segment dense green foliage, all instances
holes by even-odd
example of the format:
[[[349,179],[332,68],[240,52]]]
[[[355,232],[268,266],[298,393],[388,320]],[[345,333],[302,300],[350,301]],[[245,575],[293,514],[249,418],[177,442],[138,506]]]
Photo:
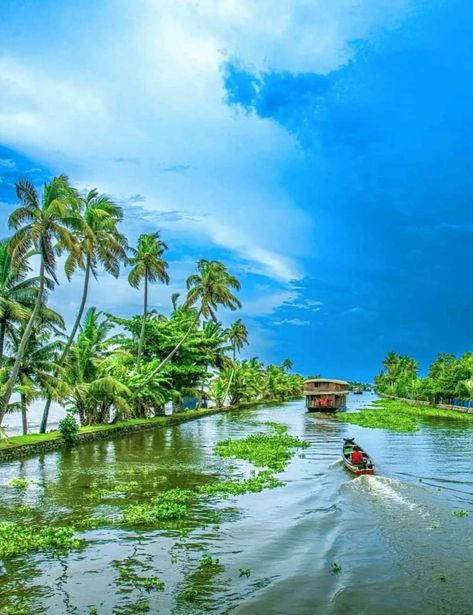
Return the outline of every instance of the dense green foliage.
[[[172,296],[173,309],[168,316],[152,310],[149,283],[170,281],[165,254],[167,247],[157,231],[141,235],[134,249],[118,228],[123,216],[122,209],[107,196],[92,190],[82,194],[72,187],[67,177],[58,176],[45,185],[41,194],[30,181],[20,180],[17,185],[19,207],[10,215],[9,223],[14,235],[0,243],[0,426],[6,412],[22,411],[23,433],[27,434],[28,407],[35,400],[46,399],[40,430],[46,431],[51,401],[61,402],[85,426],[109,423],[126,419],[153,417],[164,413],[165,404],[171,401],[175,410],[183,409],[185,399],[190,398],[199,407],[211,400],[219,406],[257,400],[284,399],[302,395],[302,377],[289,373],[293,363],[287,358],[280,366],[265,366],[257,359],[238,361],[237,354],[248,342],[248,331],[240,318],[225,329],[216,317],[221,307],[234,311],[242,306],[235,293],[240,289],[240,283],[221,262],[200,259],[186,282],[186,295],[181,305],[176,294]],[[118,277],[121,266],[129,266],[128,281],[135,288],[144,288],[143,313],[127,319],[101,313],[96,307],[86,308],[90,277],[108,274]],[[79,306],[71,329],[66,335],[63,317],[47,307],[48,297],[58,283],[57,258],[64,254],[64,272],[69,281],[79,269],[84,273]],[[33,275],[32,257],[40,258],[39,275]],[[71,424],[67,418],[62,431]]]
[[[473,414],[461,413],[456,411],[439,409],[427,406],[418,406],[393,400],[382,399],[376,401],[370,406],[359,412],[341,413],[337,415],[341,421],[366,427],[375,428],[388,429],[401,432],[413,432],[418,430],[424,420],[447,420],[459,424],[463,424],[466,422],[473,422]]]
[[[419,375],[419,368],[417,360],[391,352],[384,358],[383,369],[375,378],[376,390],[380,393],[397,397],[423,400],[435,403],[451,404],[455,400],[473,400],[473,353],[468,352],[458,359],[453,354],[442,354],[430,365],[427,376],[423,379]]]

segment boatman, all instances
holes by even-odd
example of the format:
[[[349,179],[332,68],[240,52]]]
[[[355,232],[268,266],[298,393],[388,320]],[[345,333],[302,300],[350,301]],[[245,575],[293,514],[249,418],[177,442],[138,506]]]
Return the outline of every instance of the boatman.
[[[351,460],[354,465],[358,466],[363,463],[363,453],[359,447],[355,446],[353,451],[351,455]]]

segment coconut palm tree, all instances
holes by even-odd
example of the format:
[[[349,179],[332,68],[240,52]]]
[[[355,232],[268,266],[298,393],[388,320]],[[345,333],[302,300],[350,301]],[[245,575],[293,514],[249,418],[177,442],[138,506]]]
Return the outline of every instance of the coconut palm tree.
[[[108,373],[104,366],[111,353],[111,347],[116,341],[116,336],[109,337],[109,334],[114,325],[106,319],[101,319],[101,313],[94,308],[90,308],[85,315],[81,329],[76,341],[72,345],[67,360],[67,377],[70,387],[70,392],[68,396],[68,406],[73,408],[79,415],[81,424],[92,424],[108,421],[110,413],[113,408],[122,414],[129,413],[128,399],[131,393],[127,386]]]
[[[40,257],[38,290],[34,305],[23,333],[12,369],[1,398],[0,407],[0,425],[7,408],[19,374],[21,364],[24,359],[27,343],[39,314],[44,297],[44,291],[46,283],[46,275],[50,275],[56,283],[56,243],[60,242],[62,249],[75,254],[80,259],[80,249],[76,238],[72,231],[79,228],[81,224],[77,206],[77,193],[70,185],[67,176],[61,175],[44,185],[43,193],[41,198],[33,184],[29,180],[23,179],[16,184],[16,190],[20,205],[10,216],[9,224],[17,233],[11,238],[14,262],[22,258],[33,249],[37,251]]]
[[[0,361],[3,356],[5,339],[15,325],[27,321],[31,313],[31,309],[35,302],[38,285],[38,277],[32,278],[27,275],[32,271],[27,254],[14,261],[12,251],[10,239],[5,239],[0,242]]]
[[[293,363],[291,359],[287,358],[285,359],[284,359],[281,365],[282,368],[287,372],[289,372],[293,367]]]
[[[118,277],[120,269],[120,263],[127,261],[126,251],[127,241],[125,237],[118,232],[117,225],[123,218],[122,208],[117,205],[106,195],[100,194],[94,189],[78,200],[82,216],[82,224],[76,233],[80,252],[70,252],[65,263],[65,271],[69,280],[74,272],[78,267],[84,269],[84,278],[81,302],[72,328],[63,350],[60,363],[64,361],[74,339],[82,318],[87,299],[91,274],[96,277],[100,265],[113,276]],[[43,412],[40,431],[43,434],[46,430],[50,406],[52,400],[48,396]]]
[[[20,366],[16,389],[20,396],[20,406],[22,417],[23,434],[27,435],[27,414],[29,404],[35,400],[45,396],[57,400],[63,397],[67,389],[63,377],[64,371],[59,362],[59,357],[64,343],[57,339],[51,339],[51,331],[41,326],[34,329],[28,340],[24,360]],[[13,356],[15,356],[21,336],[13,335],[10,344]]]
[[[243,346],[248,344],[248,331],[240,318],[231,325],[227,331],[227,335],[228,339],[232,345],[233,353],[233,360],[236,361],[236,353],[240,351]]]
[[[232,345],[233,355],[233,362],[237,361],[236,360],[236,352],[240,350],[244,345],[248,344],[248,332],[246,328],[241,319],[239,319],[233,323],[227,331],[227,336]],[[234,373],[234,369],[232,369],[224,399],[226,399],[230,388],[232,383]]]
[[[159,232],[144,234],[140,235],[136,249],[132,249],[133,256],[130,258],[130,262],[133,266],[129,274],[128,279],[130,285],[137,289],[144,280],[144,300],[143,317],[138,347],[137,364],[137,369],[139,369],[143,351],[148,305],[148,283],[159,281],[168,284],[170,279],[167,271],[168,263],[163,259],[163,255],[168,246],[160,239]]]
[[[216,316],[217,309],[221,305],[233,311],[241,307],[240,301],[233,295],[232,290],[240,290],[240,284],[238,279],[230,274],[222,262],[202,259],[197,262],[198,273],[189,276],[186,283],[188,292],[184,307],[188,309],[200,303],[195,317],[184,335],[174,348],[159,364],[151,373],[148,378],[152,377],[161,370],[164,365],[170,361],[194,329],[202,316],[207,319],[211,319],[218,323]]]

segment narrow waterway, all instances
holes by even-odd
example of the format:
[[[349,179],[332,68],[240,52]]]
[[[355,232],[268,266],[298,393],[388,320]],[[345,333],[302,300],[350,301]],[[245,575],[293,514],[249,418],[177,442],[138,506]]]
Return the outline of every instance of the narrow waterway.
[[[306,413],[302,400],[281,405],[218,415],[173,427],[103,441],[0,466],[0,513],[3,520],[20,520],[25,505],[41,512],[42,523],[73,523],[95,515],[117,516],[124,504],[145,501],[159,490],[197,485],[245,468],[248,464],[223,461],[212,452],[217,441],[227,438],[239,438],[263,428],[257,421],[276,421],[288,425],[290,434],[309,440],[311,447],[297,453],[281,477],[287,483],[284,487],[232,498],[214,505],[198,505],[186,528],[146,531],[109,526],[81,533],[87,541],[83,549],[62,556],[40,553],[7,561],[0,569],[0,604],[11,604],[13,599],[27,601],[31,613],[87,613],[93,605],[99,614],[134,613],[141,599],[149,601],[150,613],[313,614],[324,613],[472,613],[473,535],[473,429],[444,421],[425,423],[419,432],[404,434],[343,424],[334,417]],[[355,436],[375,460],[377,472],[375,477],[352,477],[339,462],[342,437]],[[149,591],[129,585],[120,572],[125,567],[139,574],[155,575],[165,583],[165,591]],[[91,486],[105,481],[137,485],[122,496],[97,502],[91,496]],[[198,565],[204,553],[220,560],[211,573],[203,573]],[[18,476],[36,482],[24,490],[13,489],[6,484]],[[372,397],[367,394],[349,399],[349,412],[370,401]],[[193,602],[187,600],[189,585],[196,591]],[[470,511],[470,516],[454,516],[453,511]],[[215,508],[219,508],[221,519],[215,520]],[[333,563],[342,568],[333,572]]]

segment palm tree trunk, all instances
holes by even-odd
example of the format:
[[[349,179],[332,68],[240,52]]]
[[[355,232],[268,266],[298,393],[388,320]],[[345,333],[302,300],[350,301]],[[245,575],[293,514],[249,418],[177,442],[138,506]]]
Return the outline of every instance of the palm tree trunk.
[[[227,397],[231,386],[235,371],[234,367],[231,372],[228,384],[222,401],[224,405]]]
[[[228,384],[223,399],[223,403],[225,403],[225,401],[228,395],[232,382],[234,374],[235,368],[233,367]],[[233,363],[235,363],[236,359],[236,346],[237,345],[233,344]]]
[[[149,375],[145,381],[144,380],[143,386],[146,386],[152,379],[162,368],[165,364],[169,362],[175,354],[185,341],[198,322],[200,318],[201,314],[201,308],[196,317],[185,334],[174,348]]]
[[[81,303],[73,326],[59,361],[61,365],[66,357],[74,339],[82,318],[88,294],[90,274],[90,257],[88,254],[86,262],[85,273]],[[43,412],[40,428],[40,433],[46,433],[49,412],[52,401],[51,397],[48,395]]]
[[[6,330],[6,323],[7,322],[3,321],[0,324],[0,363],[3,358],[4,347],[4,343]]]
[[[21,339],[18,349],[17,354],[10,377],[6,384],[5,391],[0,403],[0,425],[1,425],[13,392],[24,356],[27,344],[30,337],[38,314],[40,309],[43,298],[44,284],[44,275],[45,267],[43,254],[42,256],[39,275],[40,281],[38,292],[34,307]]]
[[[22,393],[20,404],[21,404],[22,424],[22,431],[23,435],[27,435],[28,431],[27,420],[27,405],[25,396]]]
[[[143,321],[142,322],[140,337],[139,340],[137,362],[137,370],[139,369],[143,350],[144,343],[145,329],[147,314],[148,292],[148,274],[146,269],[145,271],[144,299]]]

